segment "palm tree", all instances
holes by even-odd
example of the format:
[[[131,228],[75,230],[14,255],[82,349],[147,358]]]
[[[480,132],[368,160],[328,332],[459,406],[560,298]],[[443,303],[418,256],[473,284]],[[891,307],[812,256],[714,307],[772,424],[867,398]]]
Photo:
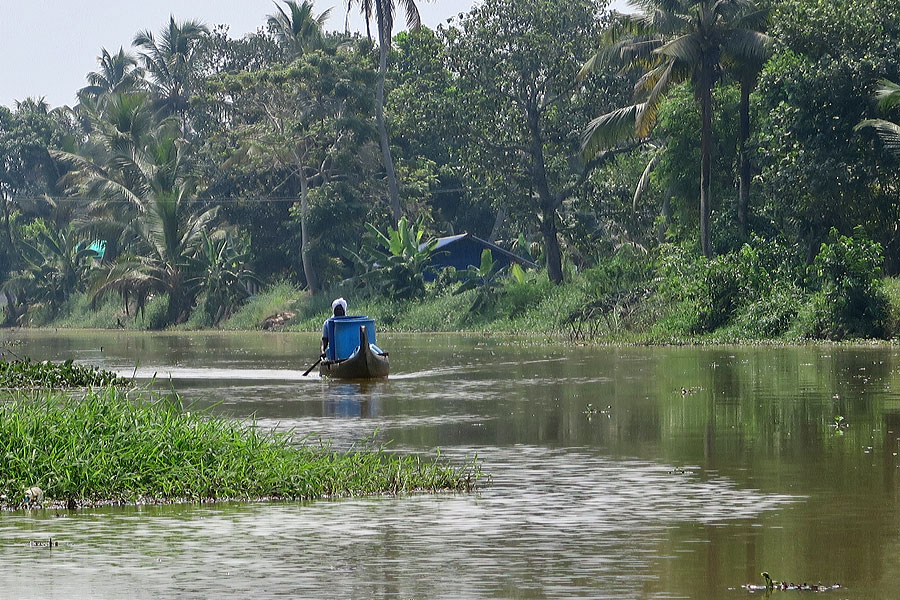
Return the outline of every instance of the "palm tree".
[[[368,21],[374,9],[379,32],[379,76],[376,91],[376,117],[382,154],[390,197],[391,208],[394,221],[399,221],[403,215],[396,175],[393,167],[386,125],[384,120],[385,84],[387,57],[391,45],[395,7],[394,0],[348,0],[348,10],[355,3],[359,4],[362,12]],[[415,30],[421,26],[421,18],[414,0],[399,0],[406,14],[408,28]]]
[[[900,159],[900,125],[883,119],[871,119],[862,121],[855,128],[873,127],[886,147]],[[884,111],[900,106],[900,85],[885,79],[879,82],[880,86],[876,92],[876,96],[879,100],[879,108]]]
[[[579,76],[583,77],[591,70],[610,63],[619,63],[627,70],[639,68],[645,70],[635,86],[636,103],[593,119],[584,134],[583,145],[586,154],[590,156],[627,137],[646,138],[654,127],[660,104],[669,88],[674,84],[691,81],[701,113],[700,237],[703,254],[708,257],[712,255],[709,232],[712,131],[712,90],[722,73],[724,61],[745,62],[765,60],[770,43],[768,36],[748,27],[749,21],[739,18],[755,9],[753,0],[632,0],[631,4],[640,10],[640,14],[622,16],[618,27],[612,29],[607,36],[607,44],[585,64]]]
[[[193,301],[192,288],[187,283],[191,259],[202,241],[202,236],[216,216],[216,209],[198,205],[195,192],[194,168],[188,158],[188,147],[173,119],[165,119],[156,126],[148,126],[146,97],[140,102],[140,95],[116,95],[108,104],[103,118],[94,118],[95,131],[90,144],[82,154],[55,152],[54,156],[72,167],[68,178],[71,192],[93,198],[91,209],[93,218],[89,228],[104,227],[108,232],[118,228],[118,247],[130,249],[101,271],[93,290],[95,301],[110,291],[116,291],[127,301],[132,296],[141,308],[151,293],[168,294],[168,322],[180,322],[187,318]]]
[[[138,65],[138,60],[121,47],[117,53],[111,55],[106,48],[101,48],[101,54],[98,58],[99,70],[87,73],[87,78],[89,85],[79,90],[79,95],[95,97],[103,95],[124,92],[129,92],[139,89],[143,83],[143,70]]]
[[[141,175],[141,184],[123,194],[131,196],[140,215],[126,228],[136,255],[123,257],[106,270],[98,279],[93,298],[98,299],[109,291],[118,291],[123,297],[134,296],[142,307],[150,293],[168,294],[167,322],[180,323],[188,317],[193,301],[193,290],[189,284],[191,260],[202,242],[202,238],[217,215],[217,207],[210,208],[197,205],[193,178],[185,161],[182,141],[171,135],[164,134],[154,139],[133,166]]]
[[[771,54],[771,40],[766,40],[763,54],[732,58],[737,60],[727,65],[730,72],[739,83],[740,89],[739,116],[739,187],[737,209],[737,220],[740,234],[745,240],[749,233],[749,214],[751,173],[752,169],[747,145],[750,135],[750,94],[756,87],[759,75],[765,62]],[[754,31],[760,31],[765,28],[768,17],[768,10],[751,10],[738,13],[735,24]]]
[[[268,24],[271,32],[282,46],[286,49],[291,59],[298,57],[308,50],[316,49],[322,46],[324,26],[330,16],[331,7],[317,16],[313,15],[313,3],[306,0],[299,4],[293,0],[285,0],[285,5],[289,9],[290,15],[276,4],[278,14],[268,16]]]
[[[151,89],[156,97],[160,108],[166,115],[177,114],[181,116],[183,128],[186,127],[185,114],[188,104],[190,82],[193,71],[196,42],[201,36],[209,32],[207,27],[198,21],[191,20],[180,22],[175,21],[174,16],[170,16],[168,26],[161,32],[158,40],[150,30],[139,31],[133,41],[133,45],[142,49],[140,56],[144,63],[144,67],[152,81]]]

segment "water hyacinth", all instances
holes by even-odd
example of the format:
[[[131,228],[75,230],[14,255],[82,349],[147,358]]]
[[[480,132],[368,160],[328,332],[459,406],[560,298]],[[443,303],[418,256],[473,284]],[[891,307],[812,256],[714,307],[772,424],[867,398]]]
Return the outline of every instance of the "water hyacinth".
[[[418,457],[393,455],[370,443],[339,453],[324,445],[306,443],[291,434],[260,431],[254,424],[181,410],[180,398],[143,393],[131,399],[121,390],[111,387],[98,391],[89,391],[80,399],[43,390],[20,395],[0,408],[0,493],[5,509],[24,505],[24,490],[36,485],[43,489],[45,501],[71,506],[101,502],[198,501],[217,499],[314,499],[322,497],[472,490],[482,474],[477,459],[457,468],[440,459],[423,460]]]
[[[38,388],[71,388],[115,386],[120,387],[126,387],[131,385],[131,380],[119,377],[114,373],[102,370],[97,367],[74,364],[71,359],[61,363],[53,363],[49,361],[35,362],[28,358],[18,360],[6,361],[0,360],[0,388],[5,389]]]

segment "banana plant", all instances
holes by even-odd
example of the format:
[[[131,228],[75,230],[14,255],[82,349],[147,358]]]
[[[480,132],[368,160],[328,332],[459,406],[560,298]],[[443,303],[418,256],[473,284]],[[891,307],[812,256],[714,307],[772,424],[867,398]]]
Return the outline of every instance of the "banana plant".
[[[46,303],[54,314],[73,292],[83,289],[98,253],[87,245],[76,232],[73,225],[69,224],[57,230],[45,228],[36,235],[33,243],[24,242],[20,244],[21,256],[24,261],[24,267],[20,272],[5,283],[3,291],[27,303]]]
[[[482,252],[479,267],[471,266],[465,270],[459,272],[458,276],[462,282],[460,286],[453,294],[457,295],[473,289],[478,290],[470,310],[474,313],[480,313],[491,307],[496,300],[502,283],[500,275],[507,270],[494,261],[490,249],[485,248]],[[524,273],[519,266],[519,271],[524,279]],[[514,277],[518,277],[520,273],[514,273]]]
[[[260,284],[259,280],[249,267],[252,256],[249,245],[245,240],[235,239],[226,230],[220,230],[209,235],[205,232],[200,233],[202,238],[195,256],[191,257],[189,269],[194,275],[185,282],[205,297],[203,308],[213,325],[230,316],[233,311],[250,296],[249,283]]]
[[[416,299],[425,296],[425,282],[424,277],[430,268],[429,262],[437,244],[437,239],[431,237],[424,242],[425,232],[423,219],[412,225],[404,216],[399,220],[397,229],[389,227],[386,235],[370,224],[366,225],[373,235],[374,243],[364,241],[361,252],[369,271],[360,277],[365,281],[371,282],[377,291],[394,299]]]

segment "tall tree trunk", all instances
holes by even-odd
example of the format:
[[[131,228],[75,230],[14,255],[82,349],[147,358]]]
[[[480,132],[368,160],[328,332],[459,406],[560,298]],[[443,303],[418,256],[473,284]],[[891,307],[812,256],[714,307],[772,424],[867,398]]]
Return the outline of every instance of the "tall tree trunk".
[[[554,209],[544,209],[542,212],[542,220],[540,226],[541,233],[544,239],[547,270],[550,281],[557,285],[563,283],[563,277],[561,261],[561,254],[556,223],[556,215]]]
[[[541,221],[540,229],[544,238],[546,261],[549,280],[555,284],[562,284],[563,278],[561,259],[561,254],[556,223],[556,210],[561,202],[550,190],[547,178],[539,120],[540,116],[535,102],[526,107],[526,114],[531,137],[530,151],[532,162],[532,183],[540,201]]]
[[[502,207],[500,207],[497,212],[495,219],[495,221],[490,234],[487,241],[491,243],[495,243],[498,236],[499,236],[500,230],[506,218],[506,210]]]
[[[712,252],[710,240],[709,221],[711,205],[711,163],[712,141],[712,78],[710,73],[711,67],[706,67],[699,83],[701,118],[702,123],[701,130],[701,163],[700,186],[700,236],[702,252],[708,258],[712,258]]]
[[[319,284],[309,256],[309,242],[307,221],[308,219],[308,184],[306,176],[301,165],[299,175],[301,194],[301,259],[308,288],[313,292],[319,291]]]
[[[380,38],[379,76],[376,91],[376,116],[381,148],[390,197],[390,202],[394,223],[398,222],[404,214],[399,199],[399,191],[390,151],[388,135],[384,115],[385,85],[388,44],[390,40],[390,32],[384,30],[384,25],[379,22]]]
[[[4,227],[6,238],[6,242],[8,247],[7,254],[11,259],[15,254],[15,249],[11,233],[10,217],[9,200],[5,193],[0,193],[0,199],[2,199],[3,205]]]
[[[748,222],[751,172],[751,166],[746,146],[750,133],[750,110],[749,99],[754,80],[746,76],[741,79],[740,88],[740,98],[739,113],[740,127],[739,156],[740,164],[738,205],[737,206],[737,218],[740,236],[744,239],[748,238],[749,230]]]

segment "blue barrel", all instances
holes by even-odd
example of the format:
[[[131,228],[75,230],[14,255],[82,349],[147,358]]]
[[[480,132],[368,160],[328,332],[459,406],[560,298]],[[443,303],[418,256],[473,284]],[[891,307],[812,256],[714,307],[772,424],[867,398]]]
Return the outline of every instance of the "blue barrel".
[[[349,358],[360,345],[360,326],[366,326],[370,345],[375,343],[375,325],[374,320],[366,316],[336,316],[328,319],[329,345],[326,351],[326,357],[330,360],[337,360]]]

